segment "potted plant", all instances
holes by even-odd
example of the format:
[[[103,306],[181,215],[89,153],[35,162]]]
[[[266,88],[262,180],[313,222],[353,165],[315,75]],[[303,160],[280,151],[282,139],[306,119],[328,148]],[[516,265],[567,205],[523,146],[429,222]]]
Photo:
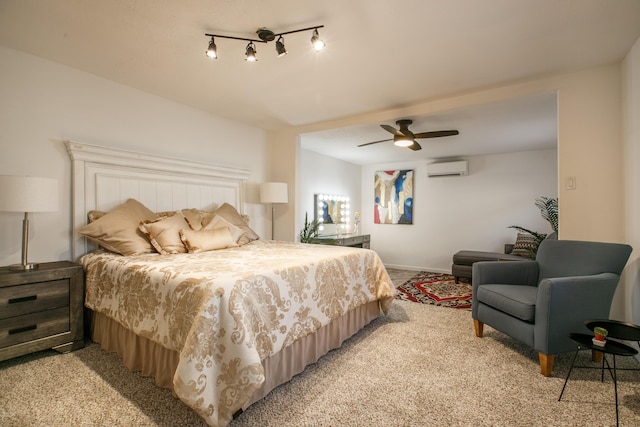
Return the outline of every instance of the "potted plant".
[[[595,339],[599,341],[605,341],[608,334],[608,332],[605,328],[599,327],[595,327],[594,330]]]
[[[302,243],[311,243],[312,239],[318,236],[319,222],[315,219],[311,222],[308,221],[308,213],[305,213],[305,219],[304,226],[299,235],[300,241]]]
[[[598,346],[603,347],[606,345],[606,338],[608,334],[608,332],[605,328],[599,327],[595,327],[594,330],[594,337],[592,340],[593,344]]]

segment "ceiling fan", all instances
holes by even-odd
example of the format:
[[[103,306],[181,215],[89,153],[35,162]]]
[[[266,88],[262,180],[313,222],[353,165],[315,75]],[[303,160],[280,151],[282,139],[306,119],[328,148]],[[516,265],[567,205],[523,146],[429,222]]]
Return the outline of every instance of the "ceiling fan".
[[[389,125],[383,124],[379,126],[395,136],[391,139],[387,139],[365,143],[357,146],[360,147],[393,140],[395,145],[408,148],[415,151],[419,150],[422,148],[415,139],[432,138],[459,135],[459,130],[448,130],[414,133],[407,128],[412,124],[412,120],[408,119],[401,119],[396,122],[400,129],[396,129]]]

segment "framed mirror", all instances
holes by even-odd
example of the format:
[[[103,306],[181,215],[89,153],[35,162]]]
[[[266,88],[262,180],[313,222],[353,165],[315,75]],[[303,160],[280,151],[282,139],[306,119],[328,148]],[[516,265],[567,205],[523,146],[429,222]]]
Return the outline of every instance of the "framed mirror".
[[[314,219],[320,223],[321,234],[327,234],[337,233],[340,225],[345,225],[349,223],[350,212],[349,197],[324,194],[314,194]]]

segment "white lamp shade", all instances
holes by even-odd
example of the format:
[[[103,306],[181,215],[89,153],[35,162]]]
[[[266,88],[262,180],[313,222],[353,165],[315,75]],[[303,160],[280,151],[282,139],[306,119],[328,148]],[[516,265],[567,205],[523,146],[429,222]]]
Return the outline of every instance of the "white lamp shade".
[[[50,212],[58,210],[59,197],[58,194],[58,183],[57,179],[41,177],[19,176],[0,175],[0,211],[11,212]]]
[[[266,182],[261,185],[260,190],[260,199],[261,203],[288,203],[288,187],[287,183],[275,182]]]

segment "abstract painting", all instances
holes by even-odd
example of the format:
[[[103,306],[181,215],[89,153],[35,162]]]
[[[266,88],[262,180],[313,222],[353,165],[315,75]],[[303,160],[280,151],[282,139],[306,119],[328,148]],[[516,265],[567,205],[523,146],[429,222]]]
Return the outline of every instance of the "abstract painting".
[[[389,171],[376,171],[374,181],[374,224],[413,224],[413,170],[391,170]]]

